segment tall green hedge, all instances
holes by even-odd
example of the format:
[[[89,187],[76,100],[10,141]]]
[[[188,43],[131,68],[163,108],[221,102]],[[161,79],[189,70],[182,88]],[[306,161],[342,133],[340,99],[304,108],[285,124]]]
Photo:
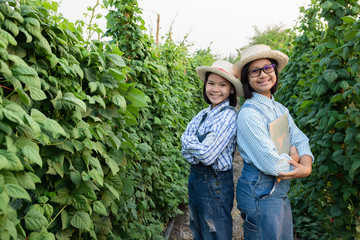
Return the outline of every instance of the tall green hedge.
[[[178,213],[178,205],[186,200],[186,178],[189,167],[180,155],[179,137],[190,119],[201,107],[201,84],[194,71],[195,66],[213,60],[209,51],[191,58],[185,45],[168,42],[158,47],[144,34],[131,54],[120,46],[132,40],[115,40],[111,42],[94,41],[90,43],[83,40],[81,26],[71,23],[57,14],[57,3],[50,1],[30,1],[0,0],[0,223],[0,239],[161,239],[166,223]],[[116,2],[118,14],[138,14],[124,2]],[[128,29],[129,34],[143,34],[143,23],[133,22],[132,28]],[[120,28],[124,23],[109,16],[111,24]],[[137,49],[143,51],[144,56],[137,60]]]
[[[360,65],[360,22],[358,18],[360,11],[359,1],[345,0],[340,1],[330,0],[313,0],[307,9],[303,9],[304,16],[299,29],[301,34],[295,39],[295,46],[290,57],[290,61],[283,74],[284,78],[280,90],[277,94],[277,98],[292,110],[295,120],[309,137],[311,146],[315,157],[312,174],[307,178],[293,182],[291,193],[292,205],[294,214],[295,228],[299,235],[308,239],[358,239],[360,235],[360,167],[360,80],[359,75]]]

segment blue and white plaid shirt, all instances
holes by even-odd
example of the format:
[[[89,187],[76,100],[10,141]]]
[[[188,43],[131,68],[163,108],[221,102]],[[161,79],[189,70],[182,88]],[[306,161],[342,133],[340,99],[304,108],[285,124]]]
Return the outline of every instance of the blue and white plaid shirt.
[[[278,154],[275,146],[269,134],[267,120],[265,120],[263,115],[256,110],[251,108],[244,108],[239,111],[237,122],[237,141],[239,152],[245,162],[255,165],[260,171],[266,174],[276,176],[280,173],[291,171],[293,166],[286,161],[292,158],[287,154]],[[271,99],[260,94],[253,92],[253,97],[245,101],[244,105],[247,104],[253,105],[262,110],[265,115],[272,121],[286,113],[288,117],[290,136],[290,144],[296,147],[300,157],[304,155],[310,155],[314,161],[314,158],[309,145],[309,140],[305,134],[295,125],[294,121],[290,115],[288,109],[281,104],[275,101],[272,95]]]
[[[232,167],[234,153],[236,146],[236,110],[229,108],[222,110],[224,107],[229,106],[229,100],[226,100],[211,110],[211,106],[201,111],[191,120],[181,138],[182,144],[182,156],[191,164],[197,164],[201,162],[206,165],[212,165],[214,170],[223,171],[230,170]],[[210,145],[202,144],[198,139],[197,134],[202,135],[209,132],[215,133],[215,141]],[[202,119],[205,114],[207,114],[206,119],[200,124]]]

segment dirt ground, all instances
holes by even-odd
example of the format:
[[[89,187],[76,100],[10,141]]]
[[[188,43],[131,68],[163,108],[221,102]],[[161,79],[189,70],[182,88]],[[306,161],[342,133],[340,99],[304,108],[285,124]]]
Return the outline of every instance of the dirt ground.
[[[193,239],[189,227],[189,219],[190,221],[189,213],[187,205],[183,205],[180,209],[185,213],[183,215],[179,215],[174,219],[170,234],[168,240],[189,240]],[[243,233],[242,229],[243,221],[240,215],[239,211],[236,207],[236,199],[234,199],[234,206],[232,211],[233,221],[233,235],[232,240],[243,240]],[[236,150],[236,152],[233,165],[234,169],[234,177],[235,189],[236,189],[237,178],[241,175],[242,166],[243,166],[241,157]]]

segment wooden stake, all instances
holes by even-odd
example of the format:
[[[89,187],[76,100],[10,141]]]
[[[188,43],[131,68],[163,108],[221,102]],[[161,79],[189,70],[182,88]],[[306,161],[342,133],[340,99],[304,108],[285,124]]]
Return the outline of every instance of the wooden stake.
[[[160,23],[159,25],[160,21],[160,14],[158,14],[157,21],[157,25],[156,40],[156,44],[159,44],[159,27]]]

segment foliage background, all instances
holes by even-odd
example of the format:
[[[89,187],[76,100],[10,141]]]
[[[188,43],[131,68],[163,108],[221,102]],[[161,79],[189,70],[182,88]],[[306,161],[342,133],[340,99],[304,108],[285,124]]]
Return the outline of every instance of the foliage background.
[[[114,36],[114,41],[108,42],[95,41],[89,42],[82,38],[84,23],[73,24],[57,14],[57,3],[50,1],[9,1],[0,1],[1,96],[0,101],[0,222],[0,239],[110,239],[161,239],[165,224],[179,212],[178,205],[186,201],[186,186],[188,167],[180,154],[179,138],[189,120],[204,106],[201,99],[201,82],[194,73],[195,66],[212,63],[213,57],[207,49],[191,57],[184,44],[175,44],[169,41],[161,46],[156,46],[153,41],[143,33],[144,27],[136,1],[110,1],[106,4],[114,9],[107,17],[109,22],[116,21],[114,33],[106,33]],[[122,35],[115,35],[120,28]]]
[[[181,156],[179,139],[186,125],[199,110],[205,107],[201,95],[202,84],[194,71],[198,65],[210,65],[216,58],[208,48],[189,54],[186,38],[180,43],[171,42],[171,32],[158,46],[145,32],[144,22],[136,0],[104,0],[102,4],[109,9],[108,28],[104,34],[112,39],[108,42],[83,40],[83,31],[102,33],[95,25],[86,25],[82,22],[72,23],[57,14],[57,3],[49,0],[0,0],[0,223],[0,239],[162,239],[164,230],[169,220],[179,213],[178,205],[187,201],[187,183],[188,166]],[[359,102],[360,90],[359,75],[360,29],[358,0],[313,0],[302,12],[297,29],[286,29],[276,26],[254,36],[248,45],[263,43],[287,53],[290,57],[289,63],[281,74],[281,85],[275,97],[290,109],[299,127],[309,136],[312,150],[316,157],[310,177],[292,182],[291,198],[297,235],[306,239],[358,239],[360,234],[359,211],[360,123]],[[233,62],[240,58],[242,47],[235,56],[227,57]],[[96,17],[94,6],[88,16],[92,19]]]

